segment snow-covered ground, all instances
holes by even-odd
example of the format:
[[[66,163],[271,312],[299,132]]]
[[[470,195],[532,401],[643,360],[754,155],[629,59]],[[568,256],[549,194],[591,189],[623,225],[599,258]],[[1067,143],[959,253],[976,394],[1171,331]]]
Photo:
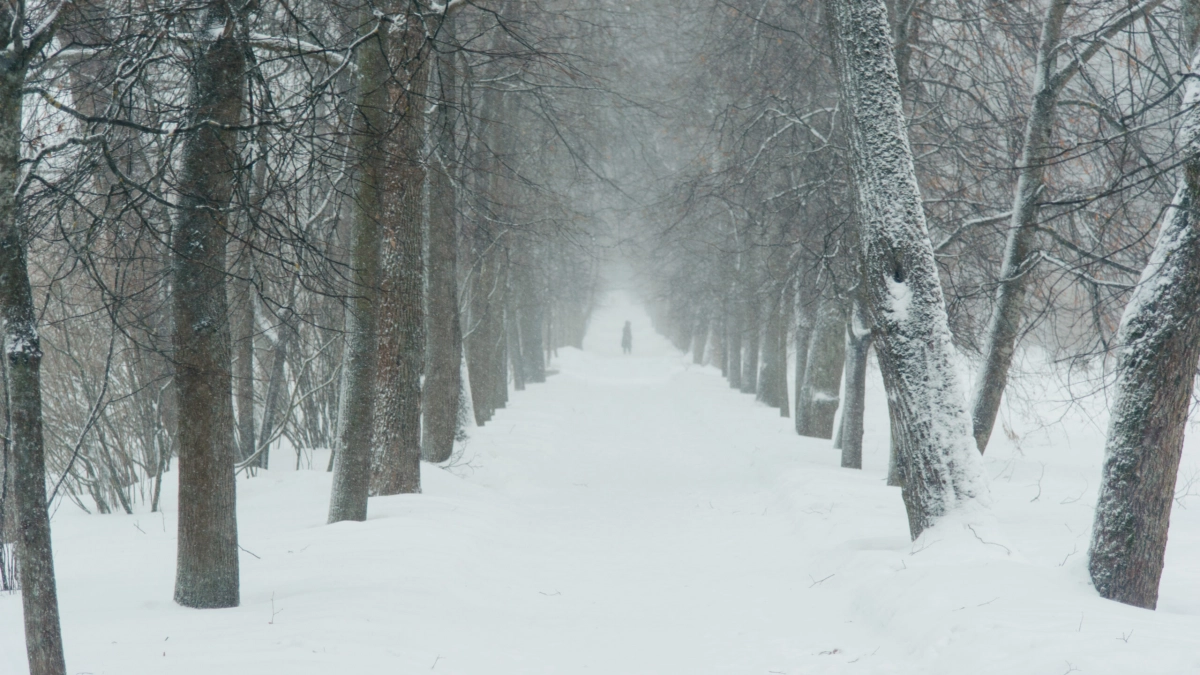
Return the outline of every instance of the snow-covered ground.
[[[171,603],[175,548],[174,484],[167,486],[164,512],[90,517],[64,505],[52,521],[69,672],[99,675],[317,673],[549,674],[644,675],[875,673],[1022,673],[1200,673],[1200,501],[1182,495],[1175,513],[1159,611],[1139,610],[1098,599],[1083,567],[1103,441],[1103,428],[1072,412],[1058,421],[1052,403],[1007,418],[985,460],[991,487],[991,511],[949,520],[910,543],[898,489],[885,486],[887,415],[877,371],[872,372],[863,471],[842,470],[828,441],[796,437],[790,420],[728,388],[715,369],[696,366],[651,332],[645,312],[617,291],[594,317],[584,350],[560,350],[548,382],[518,393],[487,427],[475,429],[452,468],[423,467],[424,494],[371,499],[368,522],[325,525],[330,480],[318,455],[313,470],[276,469],[238,482],[243,605],[230,610],[189,610]],[[21,673],[25,667],[18,595],[0,597],[0,674]],[[620,354],[621,325],[633,321],[634,355]],[[1195,470],[1194,440],[1184,459],[1185,477]]]

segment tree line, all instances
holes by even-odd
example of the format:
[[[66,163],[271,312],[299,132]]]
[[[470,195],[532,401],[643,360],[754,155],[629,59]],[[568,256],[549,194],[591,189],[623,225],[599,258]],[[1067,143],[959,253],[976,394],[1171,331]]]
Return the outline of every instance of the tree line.
[[[720,368],[730,385],[793,417],[797,434],[832,439],[846,468],[861,468],[867,352],[874,350],[887,392],[891,433],[889,484],[900,486],[913,539],[949,512],[987,496],[979,459],[996,431],[998,412],[1021,351],[1112,392],[1111,418],[1088,564],[1094,585],[1103,597],[1152,609],[1157,601],[1168,523],[1200,347],[1197,323],[1197,163],[1195,76],[1199,3],[1182,1],[1004,3],[927,0],[831,0],[772,3],[734,0],[710,6],[686,29],[693,67],[673,91],[692,137],[680,139],[675,128],[656,132],[675,155],[645,212],[654,226],[641,238],[640,270],[653,285],[654,322],[680,349]],[[971,391],[958,373],[960,351],[975,370]]]
[[[5,589],[22,588],[29,665],[36,675],[65,674],[49,533],[48,504],[65,499],[90,512],[131,512],[140,503],[158,511],[164,472],[177,471],[179,485],[176,602],[187,607],[232,607],[239,603],[236,477],[279,463],[310,463],[313,449],[332,448],[329,522],[366,519],[368,496],[420,492],[420,461],[447,462],[469,421],[482,426],[515,390],[546,379],[546,360],[559,346],[580,346],[600,278],[594,237],[607,226],[597,209],[599,128],[582,123],[587,109],[610,96],[577,55],[587,44],[604,39],[604,26],[559,4],[436,2],[262,2],[255,0],[83,0],[41,3],[18,0],[3,7],[3,76],[0,83],[0,309],[4,316],[3,478],[0,482],[0,577]]]

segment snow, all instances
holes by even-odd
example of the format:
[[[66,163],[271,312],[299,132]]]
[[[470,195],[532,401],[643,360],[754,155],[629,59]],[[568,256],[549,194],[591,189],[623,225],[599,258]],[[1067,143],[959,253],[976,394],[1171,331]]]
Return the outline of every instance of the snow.
[[[507,408],[471,435],[451,467],[423,466],[424,494],[371,499],[368,522],[325,525],[330,481],[320,452],[310,470],[276,469],[238,480],[243,606],[226,610],[186,610],[171,602],[175,554],[174,484],[164,491],[164,513],[88,516],[65,503],[53,520],[68,668],[74,674],[430,673],[445,675],[946,673],[1200,673],[1200,508],[1183,494],[1175,514],[1159,612],[1102,601],[1088,583],[1084,562],[1103,447],[1102,423],[1077,408],[1055,409],[1056,385],[1047,380],[1027,389],[1036,406],[1008,405],[983,465],[991,484],[992,508],[969,504],[910,542],[899,489],[886,487],[887,412],[877,368],[870,371],[863,471],[842,469],[830,442],[796,436],[787,418],[728,387],[714,368],[696,366],[653,333],[643,310],[619,291],[595,314],[584,350],[560,349],[548,382],[514,394]],[[25,672],[18,595],[0,595],[0,674]],[[620,355],[621,325],[633,321],[634,354]],[[1185,451],[1183,476],[1195,476],[1199,454],[1193,441]]]

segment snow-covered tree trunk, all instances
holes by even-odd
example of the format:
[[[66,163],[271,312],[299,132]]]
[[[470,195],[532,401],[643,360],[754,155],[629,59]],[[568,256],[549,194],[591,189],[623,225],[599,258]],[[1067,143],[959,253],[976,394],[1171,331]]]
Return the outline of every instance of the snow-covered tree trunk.
[[[174,226],[174,344],[180,415],[178,427],[179,473],[178,562],[174,600],[183,606],[202,608],[231,607],[239,605],[239,579],[234,466],[236,454],[233,423],[231,343],[226,283],[226,254],[229,232],[226,219],[240,164],[238,131],[203,125],[183,138],[179,207]],[[246,75],[245,48],[240,39],[241,19],[225,1],[214,0],[206,5],[201,38],[191,52],[189,106],[191,124],[208,120],[220,125],[234,126],[241,122]]]
[[[848,114],[864,280],[876,331],[876,345],[889,401],[890,417],[904,478],[903,492],[911,534],[914,538],[958,504],[985,492],[961,385],[953,366],[954,353],[938,273],[927,230],[903,113],[886,7],[883,0],[828,0],[834,15],[841,93]]]
[[[1050,143],[1060,88],[1054,76],[1064,13],[1071,0],[1053,0],[1047,8],[1039,41],[1032,107],[1027,122],[1018,168],[1019,172],[998,288],[983,348],[984,363],[977,379],[972,404],[973,434],[979,451],[984,452],[991,435],[1007,380],[1020,327],[1030,256],[1035,237],[1039,202],[1044,181],[1045,168],[1052,149]]]
[[[833,436],[835,416],[837,411],[844,356],[844,316],[835,302],[831,300],[823,300],[809,340],[804,377],[797,391],[797,411],[796,428],[800,435],[829,439]]]
[[[463,354],[457,279],[458,224],[456,217],[456,192],[454,182],[458,164],[454,136],[455,125],[453,103],[457,82],[453,51],[443,46],[436,59],[438,99],[433,125],[437,146],[429,177],[430,207],[426,309],[427,331],[427,359],[422,400],[422,458],[432,462],[444,462],[450,458],[458,425],[459,400],[462,384],[460,377]],[[454,20],[448,18],[441,27],[441,40],[454,45]]]
[[[1185,89],[1177,146],[1185,155],[1181,184],[1163,219],[1157,243],[1126,308],[1118,332],[1119,351],[1116,370],[1116,384],[1088,563],[1093,582],[1102,597],[1145,608],[1156,607],[1179,462],[1200,351],[1200,85],[1195,78],[1200,69],[1197,31],[1200,26],[1200,1],[1184,0],[1182,16],[1184,42],[1193,54]]]
[[[866,376],[869,351],[872,339],[872,334],[863,304],[856,300],[853,304],[851,315],[846,323],[844,378],[841,424],[839,431],[842,454],[841,467],[862,469],[862,442],[864,423]]]
[[[382,173],[385,166],[381,136],[386,127],[388,101],[386,88],[387,64],[377,36],[356,50],[357,98],[351,133],[356,162],[354,207],[350,238],[351,297],[345,313],[345,337],[332,487],[328,521],[332,523],[347,520],[362,521],[366,519],[370,484],[371,446],[375,412],[375,379],[378,356],[377,341],[377,290],[380,273],[380,234]]]

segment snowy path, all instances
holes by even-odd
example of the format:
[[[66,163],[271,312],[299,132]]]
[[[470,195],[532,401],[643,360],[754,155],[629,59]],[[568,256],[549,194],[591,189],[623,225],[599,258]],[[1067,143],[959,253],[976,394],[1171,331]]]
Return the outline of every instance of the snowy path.
[[[882,485],[886,432],[879,389],[870,393],[865,472],[841,470],[827,441],[797,438],[786,419],[727,387],[715,369],[696,367],[651,332],[645,314],[619,292],[594,317],[584,351],[562,350],[548,382],[518,393],[487,427],[473,431],[460,463],[449,471],[425,466],[425,495],[372,499],[368,522],[324,525],[330,476],[322,471],[277,469],[238,483],[242,561],[242,607],[230,610],[185,610],[170,602],[174,567],[174,485],[168,485],[164,514],[85,516],[64,505],[54,523],[69,672],[100,674],[419,673],[474,675],[573,674],[1046,673],[1200,672],[1200,544],[1200,521],[1187,510],[1176,516],[1162,611],[1152,613],[1100,601],[1087,585],[1082,565],[1096,462],[1056,447],[997,450],[988,459],[995,505],[984,545],[954,522],[911,544],[897,490]],[[0,675],[23,672],[17,596],[0,596]],[[620,325],[634,322],[634,356],[619,354]]]

